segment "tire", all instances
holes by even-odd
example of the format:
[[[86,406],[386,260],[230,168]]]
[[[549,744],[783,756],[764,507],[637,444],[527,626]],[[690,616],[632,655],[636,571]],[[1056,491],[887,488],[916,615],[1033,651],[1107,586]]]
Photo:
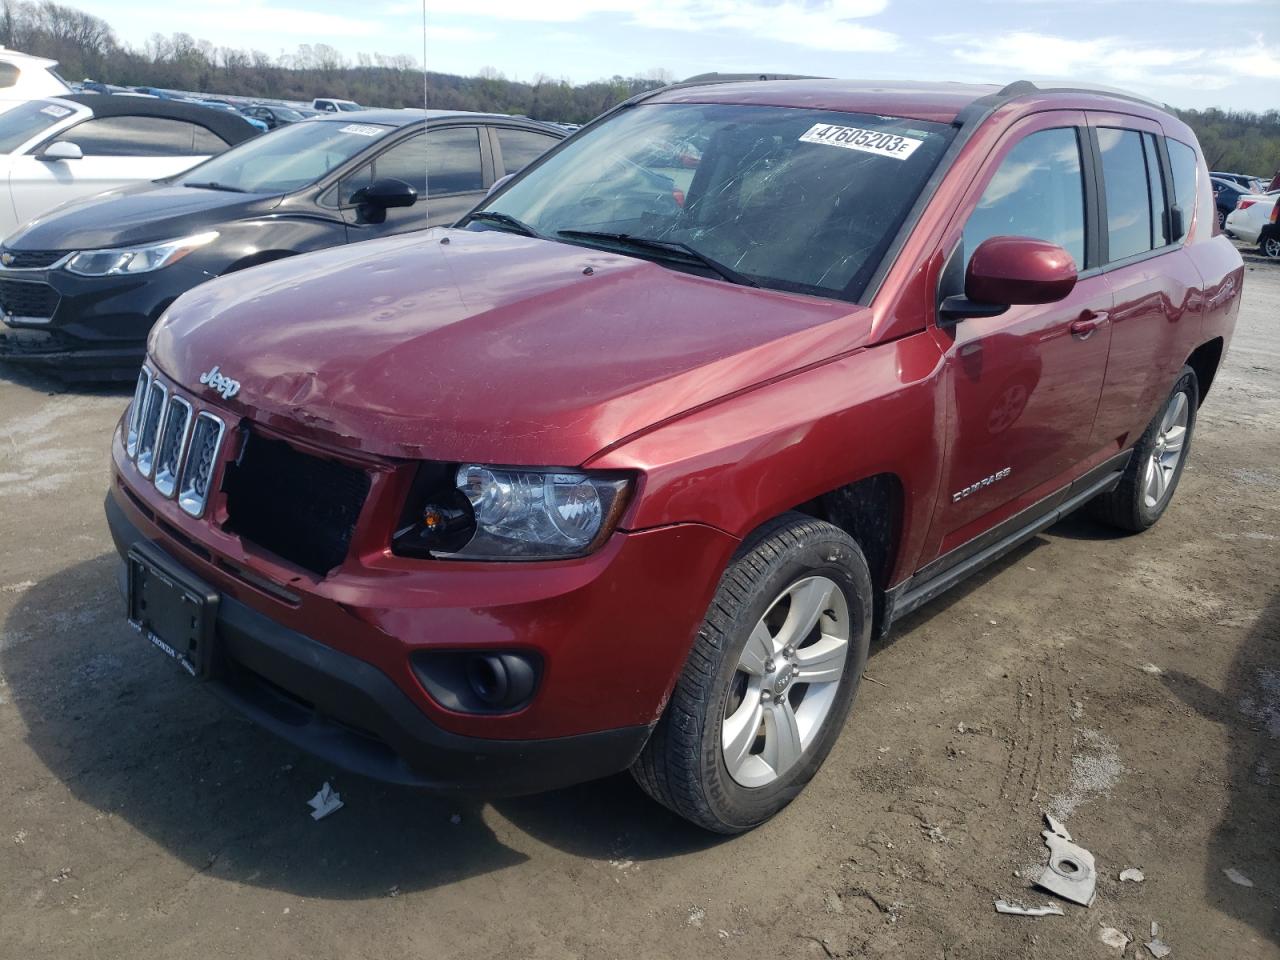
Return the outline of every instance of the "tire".
[[[1262,256],[1272,259],[1280,259],[1280,236],[1272,235],[1261,241],[1259,245],[1259,251]]]
[[[1134,447],[1132,456],[1116,489],[1095,499],[1090,505],[1090,512],[1098,519],[1120,529],[1132,532],[1143,532],[1159,520],[1171,501],[1190,453],[1199,400],[1198,381],[1192,368],[1184,366],[1169,396]],[[1171,464],[1167,460],[1172,452],[1179,404],[1185,404],[1185,425],[1181,431],[1176,461]],[[1161,472],[1163,479],[1155,478],[1158,487],[1153,486],[1152,462],[1157,456],[1162,460]]]
[[[744,543],[723,575],[670,700],[631,773],[647,794],[684,818],[708,830],[726,835],[744,832],[770,819],[799,794],[827,757],[851,709],[866,661],[872,624],[873,590],[866,559],[856,542],[836,526],[793,512],[769,522]],[[847,647],[838,665],[833,657],[844,634]],[[755,653],[771,644],[776,652],[764,662]],[[805,632],[806,611],[814,611],[815,625]],[[804,683],[804,676],[829,676],[826,682]],[[733,771],[726,761],[726,751],[736,757]],[[736,746],[723,743],[727,731]],[[786,637],[799,638],[780,647]]]
[[[1217,221],[1219,230],[1224,231],[1225,229],[1227,216],[1226,212],[1221,209],[1217,209]]]

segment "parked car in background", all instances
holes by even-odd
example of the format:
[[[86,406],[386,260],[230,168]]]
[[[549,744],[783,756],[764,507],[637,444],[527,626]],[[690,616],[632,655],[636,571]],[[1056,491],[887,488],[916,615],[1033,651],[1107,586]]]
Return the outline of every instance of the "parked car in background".
[[[307,119],[302,113],[295,109],[283,106],[268,104],[251,104],[240,108],[240,112],[246,116],[264,123],[269,130]]]
[[[9,235],[21,225],[70,200],[138,181],[147,181],[176,174],[253,136],[257,131],[244,118],[185,103],[134,96],[75,94],[64,97],[27,101],[0,114],[0,192],[7,200],[0,203],[0,237]]]
[[[1235,184],[1246,192],[1253,193],[1260,193],[1265,191],[1268,182],[1265,178],[1249,175],[1210,171],[1210,177],[1231,182]]]
[[[353,101],[333,98],[316,98],[312,104],[312,108],[323,113],[352,112],[357,112],[368,109]]]
[[[1211,177],[1211,181],[1218,225],[1220,229],[1226,229],[1227,217],[1236,209],[1241,198],[1254,195],[1251,191],[1234,181]]]
[[[529,165],[451,229],[375,241],[221,277],[178,301],[154,331],[132,404],[112,435],[107,511],[132,624],[140,636],[243,713],[329,764],[403,784],[488,795],[543,790],[627,770],[659,802],[707,830],[735,834],[764,822],[797,797],[828,756],[854,704],[872,637],[1083,505],[1116,530],[1145,531],[1167,513],[1240,307],[1242,257],[1216,229],[1206,167],[1190,127],[1139,98],[1040,87],[796,80],[669,87],[633,98]],[[142,723],[147,715],[122,701],[118,724]],[[1162,558],[1177,531],[1148,548]]]
[[[218,110],[240,117],[260,132],[266,132],[271,128],[264,120],[245,113],[229,103],[214,99],[199,99],[189,98],[184,102],[188,102],[211,109]]]
[[[1280,258],[1280,234],[1277,230],[1277,214],[1280,210],[1280,191],[1275,191],[1259,196],[1241,197],[1238,208],[1227,217],[1227,230],[1236,238],[1247,243],[1256,243],[1261,254],[1270,258]]]
[[[58,61],[27,55],[17,51],[0,48],[0,111],[8,110],[19,103],[39,98],[63,96],[72,93],[70,86],[57,72]]]
[[[0,253],[0,304],[6,315],[0,334],[0,359],[35,364],[66,378],[134,378],[149,328],[179,295],[214,276],[306,252],[453,222],[478,202],[495,180],[519,169],[564,138],[564,131],[550,125],[493,115],[396,110],[362,112],[358,122],[347,115],[319,117],[265,134],[172,179],[120,189],[53,212],[7,239]]]

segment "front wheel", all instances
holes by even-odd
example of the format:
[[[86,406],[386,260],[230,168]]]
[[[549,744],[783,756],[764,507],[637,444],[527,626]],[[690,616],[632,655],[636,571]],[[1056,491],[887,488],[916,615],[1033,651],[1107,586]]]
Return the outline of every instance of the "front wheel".
[[[1095,499],[1090,506],[1096,517],[1119,528],[1134,532],[1146,530],[1160,519],[1172,498],[1185,465],[1196,420],[1199,399],[1197,378],[1191,367],[1184,367],[1170,395],[1135,446],[1132,455],[1120,482],[1116,489]]]
[[[746,542],[723,576],[669,704],[632,771],[640,786],[660,803],[708,830],[729,834],[743,832],[769,819],[796,797],[826,759],[851,708],[866,659],[871,631],[872,587],[867,563],[857,544],[839,528],[797,513],[774,520]]]

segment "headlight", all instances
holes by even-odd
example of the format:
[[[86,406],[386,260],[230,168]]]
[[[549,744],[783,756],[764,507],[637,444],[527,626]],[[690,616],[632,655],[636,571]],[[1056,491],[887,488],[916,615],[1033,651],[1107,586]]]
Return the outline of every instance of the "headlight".
[[[629,480],[615,476],[563,470],[530,470],[463,464],[449,478],[435,465],[423,473],[392,545],[398,554],[479,560],[520,560],[569,558],[586,554],[612,531],[625,504]]]
[[[182,238],[135,247],[84,251],[74,254],[66,265],[66,270],[79,275],[93,277],[139,274],[156,270],[178,261],[193,251],[213,241],[219,235],[215,230]]]

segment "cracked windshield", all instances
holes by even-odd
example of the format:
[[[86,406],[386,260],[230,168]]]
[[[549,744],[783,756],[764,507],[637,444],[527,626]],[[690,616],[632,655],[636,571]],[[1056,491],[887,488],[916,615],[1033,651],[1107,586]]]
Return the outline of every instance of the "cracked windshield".
[[[495,198],[471,219],[475,228],[511,230],[641,257],[672,267],[743,284],[856,300],[951,139],[949,126],[915,120],[781,107],[708,104],[635,106],[581,135]]]

